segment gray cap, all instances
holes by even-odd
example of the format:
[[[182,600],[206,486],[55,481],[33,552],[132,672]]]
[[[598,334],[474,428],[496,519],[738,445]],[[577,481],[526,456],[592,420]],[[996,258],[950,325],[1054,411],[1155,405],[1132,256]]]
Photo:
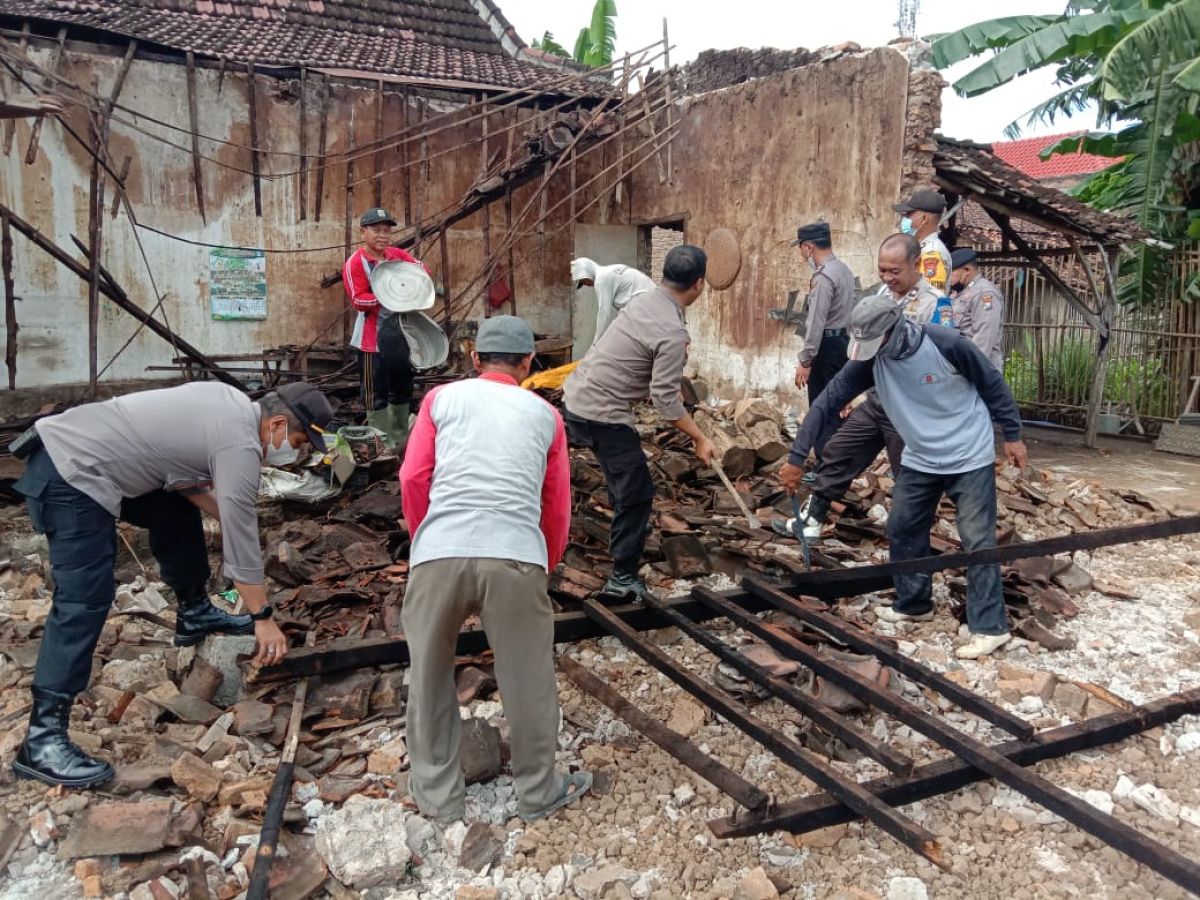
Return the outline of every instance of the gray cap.
[[[861,300],[852,311],[849,324],[850,343],[848,350],[848,359],[856,361],[865,361],[874,358],[881,346],[889,330],[897,324],[902,317],[901,308],[890,295],[874,295]]]
[[[485,318],[479,327],[476,340],[475,351],[481,353],[501,353],[529,355],[535,352],[535,338],[532,330],[525,320],[516,316],[503,315]]]

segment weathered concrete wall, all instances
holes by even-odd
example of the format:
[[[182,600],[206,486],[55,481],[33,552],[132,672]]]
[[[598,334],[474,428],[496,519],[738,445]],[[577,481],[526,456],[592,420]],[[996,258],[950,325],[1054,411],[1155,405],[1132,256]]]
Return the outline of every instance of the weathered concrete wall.
[[[631,220],[656,220],[682,212],[687,242],[702,245],[710,230],[726,226],[738,237],[742,253],[741,274],[728,290],[707,292],[687,314],[692,337],[691,364],[722,395],[780,393],[781,398],[797,399],[792,380],[799,341],[792,329],[766,317],[768,308],[784,306],[788,290],[806,289],[810,275],[790,243],[799,224],[822,217],[831,223],[835,250],[867,284],[875,279],[875,251],[880,241],[893,230],[904,154],[908,64],[901,53],[885,48],[803,67],[688,99],[676,112],[685,122],[674,144],[674,183],[661,186],[655,165],[646,165],[633,177]]]
[[[119,103],[175,127],[167,128],[139,116],[135,125],[172,143],[157,140],[118,120],[112,124],[113,168],[130,156],[129,196],[142,223],[206,243],[313,252],[272,253],[267,256],[268,318],[262,321],[214,321],[208,294],[209,250],[144,231],[140,232],[171,328],[210,354],[252,353],[283,344],[307,344],[329,329],[321,343],[340,343],[344,328],[337,315],[345,303],[341,285],[321,290],[321,278],[342,266],[346,211],[346,164],[339,158],[325,170],[321,220],[314,220],[317,160],[309,159],[307,221],[299,221],[300,194],[296,155],[263,155],[263,217],[256,217],[252,192],[247,74],[198,69],[199,132],[213,140],[201,140],[202,168],[207,223],[202,222],[193,191],[185,67],[168,62],[134,61]],[[19,322],[18,387],[37,387],[86,381],[88,360],[86,285],[20,236],[15,234],[15,275]],[[36,163],[23,163],[32,124],[19,121],[11,154],[0,156],[0,199],[61,246],[73,250],[71,234],[86,240],[90,158],[52,119],[44,124]],[[411,189],[414,218],[452,206],[468,189],[480,171],[480,146],[458,146],[479,134],[478,120],[427,137],[430,154],[449,151],[422,166],[383,175],[382,202],[404,223],[405,192]],[[564,261],[571,257],[571,236],[565,208],[545,226],[545,237],[526,240],[516,249],[516,307],[541,333],[569,334],[571,292]],[[339,81],[330,84],[327,127],[329,154],[375,139],[377,91],[371,83]],[[256,76],[259,145],[273,154],[299,154],[299,82]],[[154,295],[128,219],[123,213],[104,220],[103,263],[137,303],[151,309]],[[120,51],[70,43],[59,72],[84,86],[96,81],[106,97],[120,68]],[[453,295],[466,286],[483,266],[482,213],[451,229],[449,283]],[[169,345],[144,330],[105,375],[106,380],[144,378],[146,365],[168,364],[173,352]],[[99,352],[101,368],[133,333],[137,324],[107,300],[102,301]],[[309,80],[305,119],[307,152],[315,157],[321,116],[317,78]],[[404,126],[403,98],[399,87],[387,86],[382,133],[391,134]],[[372,183],[353,188],[353,241],[358,241],[357,214],[376,201]],[[421,253],[440,285],[442,264],[438,246],[427,244]],[[491,243],[495,247],[504,234],[503,206],[492,207]],[[394,146],[380,153],[384,170],[400,166],[403,150]],[[81,134],[88,134],[85,115],[75,107],[65,119]],[[30,60],[47,67],[52,52],[36,45],[28,50]],[[375,172],[372,156],[355,162],[355,178]],[[513,208],[519,215],[532,188],[515,194]],[[492,139],[491,152],[503,152],[508,138],[503,134]],[[420,155],[421,141],[408,144],[410,158]],[[419,101],[411,99],[409,117],[416,118]],[[447,103],[461,103],[462,95],[445,95]],[[550,202],[562,196],[558,178]]]

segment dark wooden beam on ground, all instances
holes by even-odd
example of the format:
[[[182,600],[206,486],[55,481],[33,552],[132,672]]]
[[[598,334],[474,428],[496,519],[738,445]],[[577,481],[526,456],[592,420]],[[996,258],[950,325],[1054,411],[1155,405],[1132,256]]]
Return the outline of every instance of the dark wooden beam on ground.
[[[1042,777],[1028,771],[981,742],[969,737],[946,722],[853,671],[823,657],[786,632],[768,625],[754,616],[736,611],[726,603],[720,607],[738,625],[786,656],[803,664],[832,683],[852,693],[948,750],[978,769],[1191,892],[1200,894],[1200,861],[1190,859]],[[775,590],[771,599],[781,608],[790,608],[796,601]],[[701,600],[710,599],[697,591]]]
[[[557,666],[576,686],[605,705],[620,718],[671,756],[750,811],[760,810],[770,802],[770,796],[718,761],[702,751],[693,743],[630,702],[609,684],[566,655],[557,658]]]
[[[1199,688],[1151,702],[1128,711],[1119,711],[1080,723],[1064,726],[1039,733],[1029,740],[1013,740],[994,746],[993,750],[1018,765],[1025,766],[1113,743],[1176,720],[1183,716],[1200,713],[1200,692]],[[785,801],[767,818],[755,819],[733,817],[711,820],[709,826],[714,835],[722,839],[741,838],[779,830],[802,833],[855,820],[858,816],[828,793],[817,793],[806,797]],[[865,783],[864,787],[891,805],[904,805],[956,790],[987,778],[986,774],[960,758],[949,758],[917,768],[911,778],[900,781],[886,776]]]
[[[610,610],[590,600],[584,600],[584,611],[645,661],[709,708],[729,721],[785,763],[803,774],[914,851],[941,868],[948,867],[936,838],[932,833],[896,811],[865,790],[856,782],[841,775],[822,759],[782,734],[705,680],[684,667],[659,647],[640,638],[637,632]]]
[[[16,297],[13,270],[13,245],[9,217],[6,211],[0,214],[0,275],[3,281],[6,337],[6,349],[5,360],[8,378],[8,386],[11,391],[16,389],[16,380],[19,326],[17,321],[15,305]]]

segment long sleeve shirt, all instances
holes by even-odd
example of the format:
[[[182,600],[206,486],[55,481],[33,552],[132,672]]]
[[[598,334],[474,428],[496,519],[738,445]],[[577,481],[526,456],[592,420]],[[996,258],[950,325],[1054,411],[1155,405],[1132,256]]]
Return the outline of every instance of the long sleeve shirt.
[[[371,288],[370,275],[378,261],[373,260],[361,246],[347,259],[342,271],[343,284],[348,298],[357,315],[350,341],[351,346],[363,352],[378,352],[377,336],[378,322],[382,309]],[[387,261],[397,260],[418,263],[417,259],[402,249],[395,247],[389,247],[384,250]]]
[[[587,354],[564,384],[564,397],[567,409],[578,418],[609,424],[635,425],[631,404],[649,398],[664,419],[675,422],[687,413],[679,394],[690,340],[684,320],[683,310],[662,287],[648,293],[635,297]]]
[[[829,256],[822,265],[816,268],[810,281],[810,287],[806,302],[805,344],[799,354],[800,365],[810,366],[820,349],[825,330],[846,329],[855,300],[854,276],[848,266],[835,256]]]
[[[412,539],[411,566],[443,558],[495,558],[535,564],[552,571],[561,560],[567,544],[571,512],[570,469],[564,425],[557,411],[540,397],[519,387],[514,378],[498,373],[485,373],[480,377],[437,387],[426,396],[411,432],[400,471],[402,507]]]
[[[812,406],[796,437],[789,459],[795,465],[803,465],[818,436],[850,400],[874,385],[892,423],[905,442],[901,465],[923,472],[939,474],[961,474],[995,461],[992,419],[999,423],[1006,441],[1020,440],[1020,417],[1010,392],[1002,377],[975,345],[955,330],[939,326],[907,324],[913,335],[912,347],[898,359],[879,353],[872,360],[848,362]]]
[[[975,344],[999,371],[1003,373],[1003,320],[1004,298],[998,287],[980,275],[971,281],[954,300],[955,323],[960,332]]]
[[[598,302],[596,329],[593,345],[597,342],[619,313],[635,297],[655,290],[656,286],[652,279],[634,267],[622,265],[596,266],[596,274],[594,280],[594,289]]]

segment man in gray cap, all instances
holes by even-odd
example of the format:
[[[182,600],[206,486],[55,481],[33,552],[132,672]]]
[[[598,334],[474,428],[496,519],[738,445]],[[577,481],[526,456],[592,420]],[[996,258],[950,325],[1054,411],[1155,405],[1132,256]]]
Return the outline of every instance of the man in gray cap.
[[[995,448],[991,422],[995,420],[1003,431],[1005,456],[1010,464],[1023,468],[1028,462],[1018,411],[1005,382],[976,346],[953,329],[910,322],[889,297],[873,296],[860,302],[851,315],[849,361],[810,411],[796,437],[790,458],[795,465],[803,463],[825,422],[853,398],[873,386],[894,427],[905,442],[887,524],[891,562],[930,556],[929,536],[941,496],[947,494],[956,507],[956,522],[963,549],[969,551],[996,546]],[[972,640],[955,651],[958,658],[973,659],[992,653],[1010,639],[998,565],[981,565],[967,569],[967,618]],[[933,617],[932,582],[930,575],[895,575],[897,597],[893,607],[877,609],[877,618],[892,623],[927,622]]]
[[[1003,374],[1003,321],[1004,297],[999,288],[981,274],[974,249],[960,248],[952,252],[953,267],[951,293],[953,299],[955,323],[958,330],[975,344],[998,370]]]
[[[804,337],[804,347],[800,350],[795,382],[798,388],[806,388],[810,406],[845,363],[848,340],[846,327],[855,298],[854,275],[846,264],[836,257],[832,248],[830,226],[823,221],[798,227],[796,240],[791,245],[799,247],[801,257],[813,270],[806,302],[806,318],[804,326],[796,332]]]
[[[455,821],[465,815],[465,784],[459,760],[460,717],[454,679],[456,637],[465,619],[478,615],[495,655],[496,675],[511,731],[512,767],[520,815],[527,820],[543,818],[588,792],[592,776],[584,771],[565,776],[555,768],[559,714],[553,656],[554,622],[546,581],[565,551],[571,516],[570,468],[563,422],[554,407],[518,385],[530,374],[535,348],[533,332],[521,318],[496,315],[479,326],[473,359],[479,377],[440,386],[427,394],[415,422],[400,473],[403,512],[412,537],[411,572],[401,617],[411,657],[407,726],[411,794],[425,817]]]
[[[952,261],[949,251],[939,237],[941,218],[946,208],[945,198],[935,190],[915,190],[908,199],[894,205],[893,209],[902,215],[899,225],[900,232],[917,238],[921,245],[921,272],[926,281],[942,296],[947,295],[952,269]]]
[[[55,588],[32,683],[33,703],[28,732],[13,764],[17,776],[75,788],[93,787],[112,778],[112,767],[71,743],[66,732],[73,698],[89,684],[94,650],[113,603],[118,519],[146,528],[162,579],[172,590],[178,606],[174,641],[177,646],[193,646],[212,633],[255,634],[258,663],[277,663],[287,653],[287,641],[273,620],[266,593],[257,518],[261,466],[293,464],[311,444],[324,449],[322,430],[332,418],[333,408],[316,387],[303,383],[288,384],[254,402],[243,392],[224,384],[199,382],[171,388],[139,392],[44,418],[9,448],[28,465],[14,488],[25,497],[34,529],[47,535]],[[250,615],[233,616],[211,605],[205,585],[211,575],[201,512],[220,519],[226,574],[233,582]]]

